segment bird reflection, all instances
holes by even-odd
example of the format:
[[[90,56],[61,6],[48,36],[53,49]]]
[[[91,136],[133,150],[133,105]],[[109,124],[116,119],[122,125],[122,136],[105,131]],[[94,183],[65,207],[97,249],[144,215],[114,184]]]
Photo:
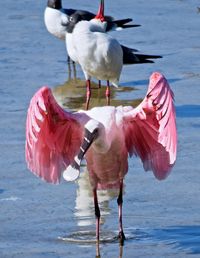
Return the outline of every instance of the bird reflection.
[[[76,63],[72,61],[71,60],[68,56],[67,64],[68,70],[68,81],[72,80],[72,79],[76,80],[77,76]],[[72,77],[73,75],[73,79]]]
[[[78,226],[82,227],[85,226],[89,226],[95,222],[95,221],[91,219],[94,217],[94,212],[93,193],[90,182],[89,181],[89,175],[87,171],[83,171],[77,181],[78,187],[76,193],[75,215],[76,217]],[[98,192],[98,198],[99,204],[101,211],[101,219],[100,223],[104,225],[107,216],[109,215],[111,211],[109,207],[109,202],[117,197],[119,193],[119,189],[110,189],[108,190],[102,190]],[[95,258],[102,258],[100,254],[100,242],[102,241],[97,241],[96,244],[96,254]],[[119,258],[123,258],[123,245],[119,243]],[[113,238],[113,241],[115,241],[115,238]],[[101,242],[106,242],[105,240]]]
[[[85,104],[85,81],[78,78],[74,78],[76,79],[69,79],[63,84],[57,86],[53,89],[53,93],[56,99],[61,106],[68,109],[75,110],[73,111],[86,108],[85,107],[84,102]],[[141,102],[141,99],[132,100],[120,99],[120,98],[123,94],[124,93],[131,93],[136,89],[132,86],[126,86],[124,87],[120,86],[120,87],[117,91],[116,88],[112,90],[112,86],[111,89],[111,106],[127,105],[136,106]],[[106,105],[104,97],[106,88],[107,87],[103,87],[99,88],[99,84],[95,82],[91,83],[92,92],[92,96],[90,104],[90,108],[98,106],[104,106]]]
[[[120,244],[119,247],[119,258],[122,258],[123,256],[123,245]]]
[[[89,175],[87,171],[85,171],[81,173],[80,177],[77,182],[78,186],[76,194],[76,203],[75,208],[76,210],[75,215],[77,219],[78,226],[87,226],[92,225],[94,221],[90,219],[94,217],[94,214],[93,192],[89,180]],[[119,189],[110,189],[108,190],[102,190],[98,192],[98,197],[99,203],[101,210],[101,219],[100,224],[104,224],[106,216],[110,214],[109,201],[117,197],[119,193]]]
[[[96,254],[95,258],[102,258],[104,257],[101,257],[100,250],[100,245],[98,240],[96,243]],[[119,258],[123,258],[123,249],[124,245],[119,244]]]

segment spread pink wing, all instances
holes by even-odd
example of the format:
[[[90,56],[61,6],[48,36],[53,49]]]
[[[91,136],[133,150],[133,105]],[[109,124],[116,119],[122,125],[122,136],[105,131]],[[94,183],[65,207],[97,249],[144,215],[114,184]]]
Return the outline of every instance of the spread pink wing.
[[[29,108],[28,107],[26,126],[26,142],[25,149],[27,166],[34,174],[51,183],[59,183],[61,173],[73,160],[78,151],[82,141],[82,128],[81,126],[71,113],[64,111],[56,102],[49,88],[43,87],[35,94],[31,100]]]
[[[156,178],[161,180],[167,177],[176,160],[177,146],[177,141],[176,118],[173,100],[173,93],[170,88],[167,81],[164,76],[157,72],[156,72],[151,75],[148,91],[145,98],[139,106],[134,109],[125,111],[124,116],[124,125],[126,144],[129,154],[132,155],[133,153],[141,158],[145,170],[152,170]]]

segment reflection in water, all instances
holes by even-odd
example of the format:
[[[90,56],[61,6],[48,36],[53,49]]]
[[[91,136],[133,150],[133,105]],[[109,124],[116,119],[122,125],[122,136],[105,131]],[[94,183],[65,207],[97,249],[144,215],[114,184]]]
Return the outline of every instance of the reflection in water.
[[[95,224],[94,206],[92,189],[90,185],[89,179],[89,175],[87,171],[80,173],[80,177],[77,182],[78,186],[76,197],[75,215],[77,219],[77,222],[79,226],[88,226],[92,224]],[[98,191],[98,199],[101,212],[101,224],[104,224],[106,215],[110,215],[109,201],[115,198],[116,199],[119,193],[118,189],[111,189],[107,190],[104,190]],[[114,237],[108,236],[112,238]]]
[[[104,257],[101,257],[100,252],[100,245],[98,241],[96,244],[96,254],[95,258],[102,258]],[[123,245],[120,244],[119,247],[119,258],[122,258],[123,256]]]
[[[61,85],[56,86],[53,90],[53,93],[55,97],[58,102],[62,107],[74,110],[84,109],[85,107],[86,93],[86,84],[85,80],[81,80],[77,78],[78,79],[69,79],[68,81]],[[138,105],[141,101],[141,99],[133,100],[120,100],[120,95],[121,95],[126,92],[130,92],[131,93],[135,90],[134,87],[127,86],[116,88],[111,86],[111,105],[114,106],[124,105],[129,106],[129,105],[134,106]],[[91,90],[92,92],[90,104],[90,108],[97,106],[102,106],[106,105],[106,96],[105,98],[106,87],[102,85],[102,86],[99,90],[98,84],[92,81],[91,86]],[[134,97],[134,92],[133,95]]]
[[[76,64],[76,63],[72,61],[71,60],[68,56],[68,81],[72,80],[72,75],[73,77],[73,78],[75,81],[77,77]]]
[[[82,230],[74,232],[73,232],[68,235],[63,237],[59,237],[59,239],[60,239],[67,242],[76,243],[84,245],[90,244],[94,244],[97,242],[96,237],[96,233],[93,229],[93,231],[89,230]],[[105,231],[99,242],[102,243],[106,244],[107,243],[117,243],[119,242],[118,238],[117,233],[109,231]]]
[[[116,244],[119,241],[117,236],[115,235],[114,237],[113,233],[109,232],[106,233],[106,236],[102,237],[104,238],[99,241],[96,241],[96,233],[93,231],[80,231],[72,233],[68,236],[64,237],[59,237],[58,239],[62,241],[68,242],[76,244],[81,244],[79,245],[84,246],[90,244],[95,244],[96,246],[96,258],[101,258],[100,252],[101,254],[101,249],[103,249],[103,244],[101,247],[101,244],[114,243]],[[122,258],[123,256],[123,245],[119,244],[119,258]]]
[[[102,257],[101,257],[100,252],[100,247],[98,242],[96,245],[96,257],[95,258],[104,258]],[[119,258],[123,258],[123,248],[124,246],[120,244],[119,245]]]
[[[95,223],[94,206],[92,189],[89,180],[89,175],[87,171],[83,171],[80,176],[77,182],[78,187],[76,193],[75,215],[77,220],[78,227],[89,226]],[[101,258],[100,251],[100,244],[105,243],[103,244],[110,243],[115,243],[119,242],[118,235],[116,232],[106,231],[104,229],[104,233],[105,234],[101,235],[100,241],[96,242],[96,232],[88,230],[81,230],[72,233],[65,237],[59,238],[62,240],[73,243],[86,244],[96,244],[96,258]],[[105,190],[98,191],[98,199],[101,212],[101,219],[100,223],[102,224],[105,222],[106,216],[110,214],[109,201],[113,199],[116,199],[119,193],[119,189],[111,189]],[[123,245],[119,244],[119,258],[123,258]],[[131,238],[128,235],[127,239]]]

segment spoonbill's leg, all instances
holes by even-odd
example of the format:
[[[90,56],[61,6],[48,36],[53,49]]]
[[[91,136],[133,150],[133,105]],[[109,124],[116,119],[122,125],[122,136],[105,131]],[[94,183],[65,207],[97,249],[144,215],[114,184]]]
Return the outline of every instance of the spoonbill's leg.
[[[89,78],[86,82],[87,91],[86,94],[86,110],[88,110],[89,106],[90,99],[91,95],[91,83]]]
[[[99,80],[98,83],[98,87],[100,90],[101,86],[101,80]]]
[[[100,211],[98,203],[98,200],[96,188],[93,190],[94,202],[95,211],[96,221],[96,239],[98,243],[99,241],[99,230],[100,226],[99,228],[100,222]]]
[[[107,104],[109,107],[110,103],[110,87],[109,80],[107,80],[106,96]]]
[[[120,188],[119,195],[117,201],[118,205],[119,219],[119,235],[120,243],[123,245],[125,238],[124,232],[123,231],[122,216],[122,212],[123,196],[123,179],[120,183]]]

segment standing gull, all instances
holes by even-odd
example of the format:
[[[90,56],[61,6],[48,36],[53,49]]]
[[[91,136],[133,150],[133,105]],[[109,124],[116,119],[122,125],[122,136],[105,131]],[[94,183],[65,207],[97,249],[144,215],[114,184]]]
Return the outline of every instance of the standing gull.
[[[89,21],[95,17],[95,14],[85,10],[67,9],[63,8],[61,0],[48,0],[47,5],[45,9],[44,16],[44,22],[46,27],[49,32],[50,33],[56,37],[62,40],[66,39],[66,43],[70,45],[67,48],[67,52],[71,47],[71,36],[66,33],[66,29],[65,27],[66,21],[69,21],[71,15],[79,16],[79,20],[85,20]],[[113,17],[109,16],[105,16],[105,20],[107,21],[106,31],[122,29],[136,27],[141,26],[137,24],[126,24],[131,22],[133,20],[129,18],[119,20],[115,20]],[[74,65],[77,61],[73,54],[71,49],[71,53],[68,52],[68,59],[69,71],[71,70],[70,67],[70,58],[73,62]],[[131,51],[131,49],[124,47],[124,51]],[[101,82],[99,80],[99,87],[101,86]],[[75,65],[74,67],[74,74],[75,72]]]
[[[86,10],[66,9],[62,7],[62,1],[60,0],[48,0],[47,5],[44,12],[44,22],[47,29],[51,34],[60,39],[65,40],[66,33],[65,28],[62,23],[63,23],[63,19],[69,19],[70,16],[74,14],[79,15],[81,20],[85,20],[89,21],[95,17],[95,14]],[[141,25],[133,24],[126,24],[132,21],[132,19],[130,18],[123,19],[119,20],[115,20],[114,18],[110,16],[106,16],[105,18],[108,23],[107,30],[110,30],[120,28],[125,29],[123,28],[128,28],[140,26]]]
[[[106,33],[107,23],[104,16],[104,2],[101,0],[98,12],[94,19],[87,21],[82,21],[80,16],[76,14],[71,15],[65,22],[67,33],[66,40],[66,44],[69,55],[73,61],[77,62],[80,64],[85,76],[87,89],[86,100],[86,110],[88,109],[91,95],[91,85],[90,81],[92,76],[99,80],[107,80],[106,98],[107,100],[107,105],[110,105],[110,82],[116,87],[118,87],[119,80],[123,64],[130,64],[153,63],[150,59],[161,58],[161,56],[152,55],[134,54],[131,49],[120,45],[120,44],[117,40]]]

